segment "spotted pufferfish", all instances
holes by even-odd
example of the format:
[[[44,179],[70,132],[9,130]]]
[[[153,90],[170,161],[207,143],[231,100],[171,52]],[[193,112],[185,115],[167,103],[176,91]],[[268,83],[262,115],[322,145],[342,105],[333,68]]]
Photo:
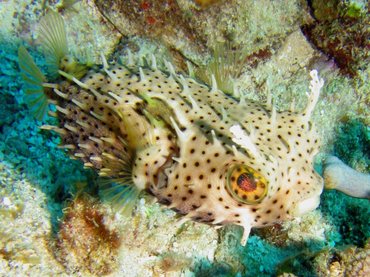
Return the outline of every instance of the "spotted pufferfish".
[[[323,187],[322,178],[313,170],[313,158],[320,146],[319,137],[310,116],[318,100],[323,81],[317,77],[317,71],[311,71],[312,80],[306,108],[301,112],[278,112],[274,106],[227,95],[217,88],[216,82],[209,86],[192,78],[175,72],[172,65],[166,61],[166,69],[158,69],[156,59],[152,58],[150,65],[140,66],[129,61],[125,64],[110,64],[103,58],[103,67],[88,67],[77,63],[75,59],[67,55],[66,38],[63,19],[59,14],[50,12],[41,22],[42,37],[48,54],[54,60],[55,74],[59,76],[56,83],[48,83],[45,76],[37,67],[24,47],[19,48],[19,61],[28,102],[38,118],[42,118],[47,113],[58,118],[59,126],[43,125],[43,129],[52,130],[60,134],[61,145],[72,157],[80,159],[86,167],[93,168],[103,177],[116,182],[106,190],[112,199],[123,199],[124,204],[130,205],[129,198],[135,198],[139,192],[144,190],[155,196],[158,201],[185,217],[195,221],[217,226],[236,223],[245,229],[240,243],[245,244],[252,227],[262,227],[286,220],[317,208]]]

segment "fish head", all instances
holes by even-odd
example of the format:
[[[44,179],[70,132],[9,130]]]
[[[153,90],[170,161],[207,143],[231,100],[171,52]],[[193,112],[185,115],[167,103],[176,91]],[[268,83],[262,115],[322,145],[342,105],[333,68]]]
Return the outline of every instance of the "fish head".
[[[253,227],[262,227],[281,222],[315,209],[318,205],[323,186],[322,178],[314,171],[313,164],[314,157],[318,151],[320,146],[319,136],[312,122],[300,113],[285,112],[277,113],[264,107],[256,107],[245,111],[245,117],[240,110],[240,119],[229,113],[230,124],[222,123],[208,124],[196,123],[182,131],[177,136],[178,151],[173,158],[174,162],[165,170],[166,180],[162,185],[153,190],[160,202],[168,205],[177,212],[193,220],[214,225],[234,224],[243,226],[247,232]],[[249,123],[260,121],[254,125]]]

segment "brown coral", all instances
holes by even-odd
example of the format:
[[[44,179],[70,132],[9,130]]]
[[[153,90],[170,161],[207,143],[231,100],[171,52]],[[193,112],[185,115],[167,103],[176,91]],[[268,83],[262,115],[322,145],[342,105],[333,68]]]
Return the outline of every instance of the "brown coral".
[[[313,260],[311,259],[313,262],[312,266],[317,276],[335,276],[358,277],[365,277],[370,276],[370,240],[364,248],[354,246],[350,246],[344,249],[333,249],[331,250],[327,249],[319,252]]]
[[[191,15],[184,13],[177,1],[173,0],[165,0],[161,1],[151,0],[142,0],[138,1],[128,0],[114,0],[112,1],[95,1],[96,6],[98,7],[104,17],[108,19],[118,30],[126,34],[128,29],[132,30],[130,34],[140,35],[161,40],[165,45],[170,46],[177,37],[182,37],[185,41],[189,41],[200,49],[204,47],[204,41],[200,41],[201,37],[196,29],[192,27],[189,19]]]
[[[205,8],[220,1],[221,0],[194,0],[195,3],[204,8]]]
[[[352,277],[370,276],[370,245],[369,241],[365,247],[366,248],[351,247],[342,252],[339,253],[339,255],[342,259],[341,265],[345,268],[344,272],[345,276]]]
[[[369,11],[363,15],[361,13],[350,16],[349,7],[340,5],[339,1],[331,1],[333,5],[324,4],[324,7],[316,3],[321,3],[321,1],[314,1],[312,7],[314,16],[316,17],[316,22],[310,25],[304,26],[303,30],[309,40],[319,49],[334,60],[343,73],[351,76],[355,76],[358,70],[363,70],[370,61],[370,42],[368,38],[370,37],[370,30],[368,27],[370,23]]]
[[[60,226],[55,245],[56,249],[56,258],[66,267],[67,271],[72,272],[78,271],[96,275],[103,275],[111,273],[115,269],[117,252],[120,245],[120,239],[117,233],[109,228],[105,222],[105,216],[102,207],[94,200],[90,196],[83,195],[74,200],[67,209]]]

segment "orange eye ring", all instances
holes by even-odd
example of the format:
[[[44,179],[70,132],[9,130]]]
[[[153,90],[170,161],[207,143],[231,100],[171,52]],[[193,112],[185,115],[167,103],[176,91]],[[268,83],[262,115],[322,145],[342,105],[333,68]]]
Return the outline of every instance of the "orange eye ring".
[[[261,202],[265,197],[267,193],[268,189],[268,184],[265,178],[259,173],[250,167],[242,164],[240,164],[231,166],[228,170],[227,178],[227,182],[226,186],[229,193],[238,201],[247,204],[255,204]]]

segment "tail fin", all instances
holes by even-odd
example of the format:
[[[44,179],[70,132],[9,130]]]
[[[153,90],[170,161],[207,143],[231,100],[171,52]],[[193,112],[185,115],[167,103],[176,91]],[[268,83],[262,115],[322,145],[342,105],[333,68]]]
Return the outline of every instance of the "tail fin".
[[[19,66],[21,71],[21,75],[25,83],[24,87],[26,95],[25,100],[34,115],[38,120],[42,120],[45,116],[48,111],[48,99],[44,92],[43,83],[47,80],[41,71],[36,65],[31,56],[25,48],[26,47],[21,46],[18,51]]]
[[[68,54],[68,47],[65,26],[64,21],[61,15],[53,11],[49,11],[40,21],[40,41],[45,50],[45,54],[49,68],[50,73],[52,77],[58,77],[58,71],[60,67],[60,63],[62,59]]]

